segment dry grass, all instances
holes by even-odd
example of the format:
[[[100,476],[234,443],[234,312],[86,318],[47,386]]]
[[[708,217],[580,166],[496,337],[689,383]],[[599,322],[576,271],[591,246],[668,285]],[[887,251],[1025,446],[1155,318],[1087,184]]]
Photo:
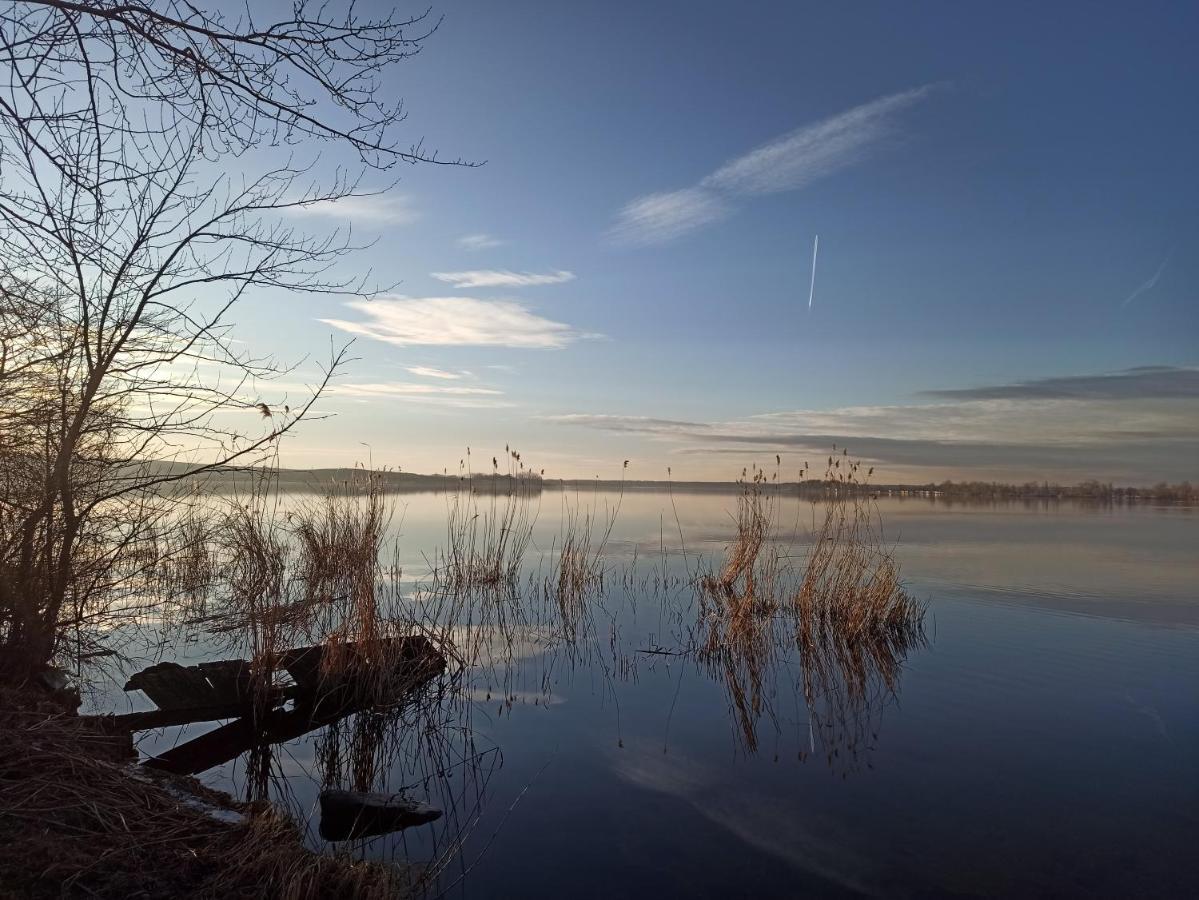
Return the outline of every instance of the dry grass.
[[[501,474],[497,457],[492,459],[493,472],[490,477],[474,475],[470,467],[470,451],[460,466],[458,489],[447,494],[447,545],[438,558],[435,575],[440,585],[452,592],[467,591],[476,587],[515,586],[532,539],[532,534],[539,510],[541,493],[540,482],[532,472],[526,469],[519,453],[506,447],[507,471]]]
[[[570,644],[578,640],[585,617],[588,598],[604,592],[604,556],[624,499],[623,470],[621,488],[614,503],[601,511],[594,497],[585,505],[579,496],[563,495],[562,533],[555,541],[550,556],[554,568],[542,585],[543,594],[551,599],[557,614],[562,636]]]
[[[850,759],[869,742],[871,720],[881,701],[895,692],[901,665],[909,649],[923,642],[924,606],[905,592],[895,558],[883,544],[862,466],[843,452],[829,458],[823,485],[823,521],[805,554],[788,548],[792,541],[780,539],[775,521],[776,479],[757,469],[745,480],[736,515],[736,532],[718,569],[697,579],[699,603],[698,660],[723,682],[745,747],[752,752],[758,747],[757,724],[763,714],[773,716],[767,693],[777,662],[785,656],[788,646],[799,645],[804,697],[831,762],[845,752]]]
[[[395,638],[425,632],[420,623],[404,613],[400,588],[401,570],[382,564],[383,542],[393,514],[380,474],[364,471],[357,478],[330,486],[326,493],[282,513],[270,489],[254,490],[248,497],[232,500],[213,527],[210,554],[216,573],[208,588],[204,615],[187,620],[186,625],[201,628],[224,640],[228,652],[250,660],[255,695],[265,704],[278,696],[280,657],[286,649],[320,645],[321,674],[328,691],[352,686],[361,705],[386,704],[401,686],[393,682],[402,646]]]
[[[363,898],[395,897],[406,894],[407,874],[387,866],[307,851],[295,826],[269,807],[239,805],[189,779],[155,779],[130,767],[118,742],[95,729],[88,721],[31,700],[29,695],[9,690],[0,695],[0,732],[6,752],[0,758],[0,879],[3,889],[23,897],[272,897],[304,900],[336,896]],[[213,809],[242,815],[241,822],[223,822],[210,813]]]
[[[861,465],[844,454],[839,458],[831,458],[826,480],[830,487],[823,522],[816,535],[794,601],[801,646],[807,648],[832,641],[847,645],[907,635],[922,626],[925,608],[904,591],[896,559],[883,545],[873,503],[859,490],[864,483]]]
[[[779,591],[783,574],[781,549],[776,539],[776,511],[778,496],[773,486],[778,480],[778,471],[770,475],[755,466],[750,473],[743,471],[735,518],[735,532],[718,570],[699,576],[701,615],[718,624],[717,631],[726,637],[709,635],[709,642],[732,640],[743,630],[753,630],[757,621],[775,615],[781,604]]]

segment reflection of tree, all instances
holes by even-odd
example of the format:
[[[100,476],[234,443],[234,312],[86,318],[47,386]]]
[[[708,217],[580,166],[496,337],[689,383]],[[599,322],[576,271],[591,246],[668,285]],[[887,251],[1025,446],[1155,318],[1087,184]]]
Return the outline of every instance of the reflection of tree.
[[[909,650],[923,644],[924,606],[903,589],[896,560],[880,540],[874,505],[856,494],[840,493],[826,504],[823,523],[817,531],[794,602],[795,638],[800,648],[803,692],[816,738],[818,734],[830,766],[856,768],[862,755],[873,748],[884,707],[896,691],[902,663]],[[848,483],[858,484],[860,465],[848,462]]]

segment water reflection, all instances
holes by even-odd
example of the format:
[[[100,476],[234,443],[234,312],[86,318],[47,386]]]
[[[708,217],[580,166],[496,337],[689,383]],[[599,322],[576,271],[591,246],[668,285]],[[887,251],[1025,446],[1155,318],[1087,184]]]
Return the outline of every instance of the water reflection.
[[[284,806],[297,821],[314,821],[315,793],[334,791],[426,801],[445,814],[408,832],[353,839],[354,853],[414,862],[413,883],[443,889],[471,867],[461,854],[492,798],[490,788],[503,763],[503,743],[490,735],[527,707],[568,710],[582,688],[614,708],[617,749],[623,748],[622,703],[638,703],[638,683],[670,669],[675,693],[662,697],[656,714],[667,736],[683,680],[699,677],[722,691],[737,748],[750,757],[759,753],[772,732],[776,761],[783,729],[794,726],[798,761],[818,758],[843,777],[866,765],[879,737],[883,710],[896,694],[905,658],[923,643],[922,609],[903,593],[895,560],[878,535],[874,509],[861,494],[847,492],[813,508],[810,531],[757,470],[738,499],[726,539],[687,548],[686,531],[672,498],[678,542],[668,544],[660,517],[657,548],[635,534],[611,540],[624,497],[563,499],[562,532],[538,541],[535,493],[518,491],[501,498],[468,493],[448,500],[448,547],[428,552],[428,574],[405,577],[399,561],[375,570],[366,549],[378,545],[385,516],[376,497],[365,504],[366,526],[356,527],[355,507],[328,509],[303,532],[298,575],[290,575],[288,549],[268,530],[254,539],[264,560],[251,571],[239,549],[229,598],[175,617],[181,628],[201,629],[225,648],[243,647],[257,660],[283,658],[295,638],[329,640],[330,653],[354,640],[354,658],[372,659],[370,649],[380,640],[427,640],[447,659],[447,670],[430,687],[395,704],[381,699],[289,729],[295,710],[274,710],[251,735],[234,775],[243,797]],[[354,549],[354,569],[344,578],[324,553],[317,561],[305,547],[328,544]],[[265,605],[240,581],[260,581],[258,569],[269,569],[273,606]],[[807,709],[802,722],[783,713],[783,697]],[[856,477],[854,464],[846,462],[845,479]]]
[[[418,710],[372,710],[271,750],[269,795],[311,826],[315,847],[317,794],[324,786],[408,792],[446,810],[444,820],[343,846],[364,857],[426,864],[435,893],[551,896],[586,882],[613,884],[618,892],[830,893],[840,890],[926,895],[974,889],[982,876],[1012,894],[1057,892],[1061,859],[1118,839],[1138,865],[1138,884],[1177,894],[1188,879],[1161,866],[1162,847],[1181,850],[1195,829],[1160,814],[1193,778],[1194,696],[1179,685],[1199,682],[1194,627],[1193,517],[1164,510],[945,505],[914,499],[880,501],[886,533],[919,595],[936,597],[938,652],[921,652],[930,634],[881,630],[834,641],[823,630],[817,590],[805,628],[795,577],[735,582],[735,599],[751,594],[770,615],[735,616],[748,605],[703,594],[696,579],[720,572],[739,525],[731,497],[677,497],[677,518],[666,495],[628,494],[604,555],[603,588],[574,603],[556,593],[560,526],[543,507],[518,580],[500,590],[438,591],[429,549],[444,540],[444,497],[409,498],[398,545],[404,578],[379,580],[389,622],[427,624],[434,638],[457,650],[430,703]],[[778,548],[778,570],[799,571],[820,534],[825,506],[780,500],[777,530],[759,552]],[[1100,860],[1087,888],[1114,895],[1133,883]],[[207,774],[209,784],[246,790],[248,758]],[[999,841],[968,840],[980,806]],[[526,877],[531,853],[537,857],[538,879]],[[659,873],[649,859],[679,861]],[[1129,769],[1124,759],[1153,761]]]

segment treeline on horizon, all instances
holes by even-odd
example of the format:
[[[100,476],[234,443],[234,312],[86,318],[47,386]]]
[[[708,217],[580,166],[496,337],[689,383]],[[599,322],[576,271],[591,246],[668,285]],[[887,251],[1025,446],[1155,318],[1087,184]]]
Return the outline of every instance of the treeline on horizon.
[[[1147,500],[1191,502],[1199,499],[1199,489],[1188,481],[1172,484],[1162,481],[1150,487],[1122,487],[1092,479],[1066,485],[1044,481],[1019,484],[975,481],[956,482],[949,480],[938,483],[931,483],[918,487],[924,492],[950,496],[990,498],[1043,498],[1086,499],[1116,502]]]
[[[809,495],[850,492],[895,496],[933,496],[978,499],[1079,499],[1110,502],[1134,502],[1144,500],[1180,502],[1199,502],[1199,489],[1189,481],[1173,484],[1162,481],[1147,487],[1121,486],[1093,479],[1066,485],[1045,480],[1020,483],[945,480],[920,484],[853,484],[815,479],[810,481],[768,482],[758,487]],[[593,488],[620,490],[671,490],[689,493],[741,491],[743,480],[716,481],[635,480],[625,479],[555,479],[528,470],[520,473],[422,474],[383,470],[376,472],[386,490],[411,492],[453,490],[468,484],[475,490],[509,490],[514,488],[542,490]],[[218,492],[248,486],[248,479],[267,479],[279,490],[323,490],[332,484],[355,482],[367,473],[363,468],[297,469],[228,469],[203,474],[203,487]]]

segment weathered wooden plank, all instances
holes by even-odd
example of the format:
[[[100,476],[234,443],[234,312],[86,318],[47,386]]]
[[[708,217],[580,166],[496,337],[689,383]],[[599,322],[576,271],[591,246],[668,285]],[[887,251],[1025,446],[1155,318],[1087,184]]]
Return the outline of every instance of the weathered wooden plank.
[[[244,660],[234,659],[199,663],[198,667],[203,673],[211,685],[215,700],[219,703],[230,703],[247,702],[251,697],[251,664]]]
[[[172,662],[159,663],[131,676],[124,690],[141,690],[158,706],[160,715],[141,713],[120,717],[143,728],[243,715],[252,698],[251,664],[243,660],[219,660],[188,667]],[[370,648],[376,662],[370,662],[355,642],[338,645],[334,649],[321,645],[289,649],[279,654],[277,665],[291,675],[295,687],[286,690],[288,696],[315,696],[337,691],[365,674],[378,675],[380,662],[391,662],[391,672],[384,673],[395,678],[394,689],[404,691],[445,670],[446,661],[427,638],[420,636],[387,639]],[[325,664],[330,651],[340,656],[331,667]],[[214,713],[230,709],[238,710],[222,716]],[[326,673],[331,668],[338,674],[331,677]],[[271,705],[281,700],[272,698]]]
[[[321,667],[324,656],[322,647],[318,645],[285,650],[279,656],[279,667],[285,669],[298,687],[307,692],[315,692],[321,685]]]
[[[161,709],[168,709],[213,706],[216,700],[211,685],[199,668],[183,666],[172,662],[163,662],[150,667],[132,676],[125,685],[125,690],[140,689]]]
[[[291,709],[275,708],[257,720],[250,716],[244,716],[145,761],[143,765],[177,774],[195,774],[225,763],[258,745],[287,742],[357,711],[358,707],[345,695],[333,702],[331,697],[315,708],[304,703]]]
[[[143,764],[180,774],[195,774],[229,761],[257,745],[287,742],[361,710],[362,699],[351,683],[308,694],[296,688],[287,692],[296,699],[296,705],[290,709],[276,707],[256,719],[244,708],[240,718],[148,760]],[[404,694],[414,691],[444,670],[446,660],[427,643],[428,655],[398,662]]]

